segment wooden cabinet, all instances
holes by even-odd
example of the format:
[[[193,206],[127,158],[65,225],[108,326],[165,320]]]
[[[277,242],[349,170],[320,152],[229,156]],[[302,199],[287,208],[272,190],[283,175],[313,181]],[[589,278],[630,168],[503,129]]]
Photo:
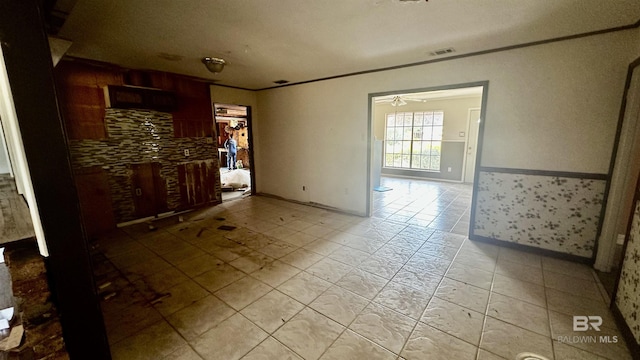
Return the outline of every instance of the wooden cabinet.
[[[112,206],[112,201],[109,184],[106,172],[99,166],[86,168],[77,169],[74,174],[83,222],[85,230],[88,236],[92,237],[113,229],[117,226]]]
[[[153,162],[155,163],[147,163],[131,164],[132,176],[131,180],[136,216],[141,217],[153,216],[163,212],[167,211],[167,193],[166,186],[160,174],[161,170],[161,163]]]
[[[178,172],[180,192],[181,193],[182,207],[187,208],[214,202],[217,202],[216,191],[216,174],[219,170],[213,166],[213,160],[204,160],[202,161],[195,161],[178,165]]]

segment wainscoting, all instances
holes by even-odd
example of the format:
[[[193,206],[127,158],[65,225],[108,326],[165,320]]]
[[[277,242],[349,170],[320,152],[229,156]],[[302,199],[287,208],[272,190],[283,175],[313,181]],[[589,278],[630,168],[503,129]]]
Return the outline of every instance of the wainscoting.
[[[601,220],[601,215],[606,184],[606,175],[493,168],[480,168],[476,186],[476,193],[471,220],[473,224],[470,238],[477,240],[496,240],[536,248],[589,260],[593,257],[596,239]]]

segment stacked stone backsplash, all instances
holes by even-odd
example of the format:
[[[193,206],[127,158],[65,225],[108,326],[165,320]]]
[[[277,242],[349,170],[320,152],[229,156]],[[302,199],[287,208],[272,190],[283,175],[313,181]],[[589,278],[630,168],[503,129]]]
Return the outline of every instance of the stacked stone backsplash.
[[[218,154],[214,144],[208,143],[205,137],[174,138],[173,119],[170,113],[146,110],[106,108],[104,118],[108,138],[102,139],[68,140],[74,169],[101,166],[108,176],[114,213],[117,223],[136,219],[131,179],[132,173],[130,164],[156,162],[162,165],[160,174],[166,185],[168,210],[178,209],[181,204],[177,166],[184,163],[202,160],[213,160],[216,168],[218,168]],[[216,193],[220,202],[220,185],[219,173],[216,173]],[[189,149],[189,157],[184,154],[184,149]]]

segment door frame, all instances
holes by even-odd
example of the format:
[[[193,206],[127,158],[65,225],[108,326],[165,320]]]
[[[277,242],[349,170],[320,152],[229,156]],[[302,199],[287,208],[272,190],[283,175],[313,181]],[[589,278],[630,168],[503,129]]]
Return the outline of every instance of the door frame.
[[[628,181],[635,183],[630,177],[638,175],[632,173],[627,165],[633,149],[633,139],[636,133],[640,131],[640,115],[630,119],[631,123],[625,120],[627,113],[628,98],[632,83],[634,72],[638,71],[639,80],[640,78],[640,57],[629,65],[622,99],[607,180],[603,199],[604,203],[601,213],[601,224],[598,229],[594,251],[594,268],[604,272],[609,272],[613,266],[614,259],[618,225],[620,218],[629,216],[633,213],[633,209],[621,209],[625,186]],[[637,87],[637,96],[640,97],[640,79]],[[628,131],[627,127],[630,127],[636,131]]]
[[[222,102],[217,102],[214,100],[212,100],[213,112],[213,118],[212,120],[214,124],[215,136],[218,137],[218,125],[216,121],[216,117],[215,110],[216,104],[223,105],[231,105],[245,107],[247,113],[246,118],[248,133],[247,139],[249,146],[250,175],[250,183],[251,188],[250,192],[251,196],[255,196],[256,194],[255,158],[254,154],[253,131],[252,106],[248,105],[238,104],[234,104]],[[217,149],[217,145],[216,146],[216,153],[215,155],[218,159]],[[213,143],[217,144],[217,138]],[[221,166],[220,162],[219,164],[218,172]]]
[[[465,88],[472,87],[483,87],[481,105],[481,118],[485,119],[489,87],[489,80],[481,81],[419,88],[370,93],[368,95],[368,114],[367,118],[368,126],[368,130],[367,135],[369,140],[367,143],[367,167],[366,188],[367,190],[365,215],[371,218],[373,211],[372,201],[373,197],[373,166],[374,156],[373,151],[375,138],[373,137],[374,132],[374,98],[383,96],[405,94],[420,92],[424,92]],[[484,128],[485,121],[481,121],[478,133],[478,137],[476,159],[476,164],[474,172],[474,177],[478,177],[478,173]],[[475,195],[472,199],[472,207],[475,203]],[[474,186],[474,195],[475,193],[475,184]]]
[[[465,144],[465,152],[463,164],[462,183],[466,183],[467,168],[467,164],[469,159],[467,152],[469,145],[471,130],[470,132],[472,122],[471,119],[471,115],[472,111],[478,111],[482,114],[482,107],[478,107],[476,108],[469,108],[467,118],[467,134]],[[478,146],[477,148],[479,131],[476,134],[476,144],[473,155],[471,153],[471,158],[477,154]],[[473,171],[475,174],[475,168],[477,165],[474,160],[474,166]],[[474,180],[472,183],[476,180],[474,175]],[[478,125],[478,131],[480,126]]]

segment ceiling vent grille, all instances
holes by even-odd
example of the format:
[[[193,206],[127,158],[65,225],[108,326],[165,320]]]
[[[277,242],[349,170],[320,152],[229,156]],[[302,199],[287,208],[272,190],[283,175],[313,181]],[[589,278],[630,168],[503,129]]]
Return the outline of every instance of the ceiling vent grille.
[[[444,49],[440,49],[429,53],[429,55],[434,56],[439,56],[448,54],[456,52],[454,48],[446,48]]]

